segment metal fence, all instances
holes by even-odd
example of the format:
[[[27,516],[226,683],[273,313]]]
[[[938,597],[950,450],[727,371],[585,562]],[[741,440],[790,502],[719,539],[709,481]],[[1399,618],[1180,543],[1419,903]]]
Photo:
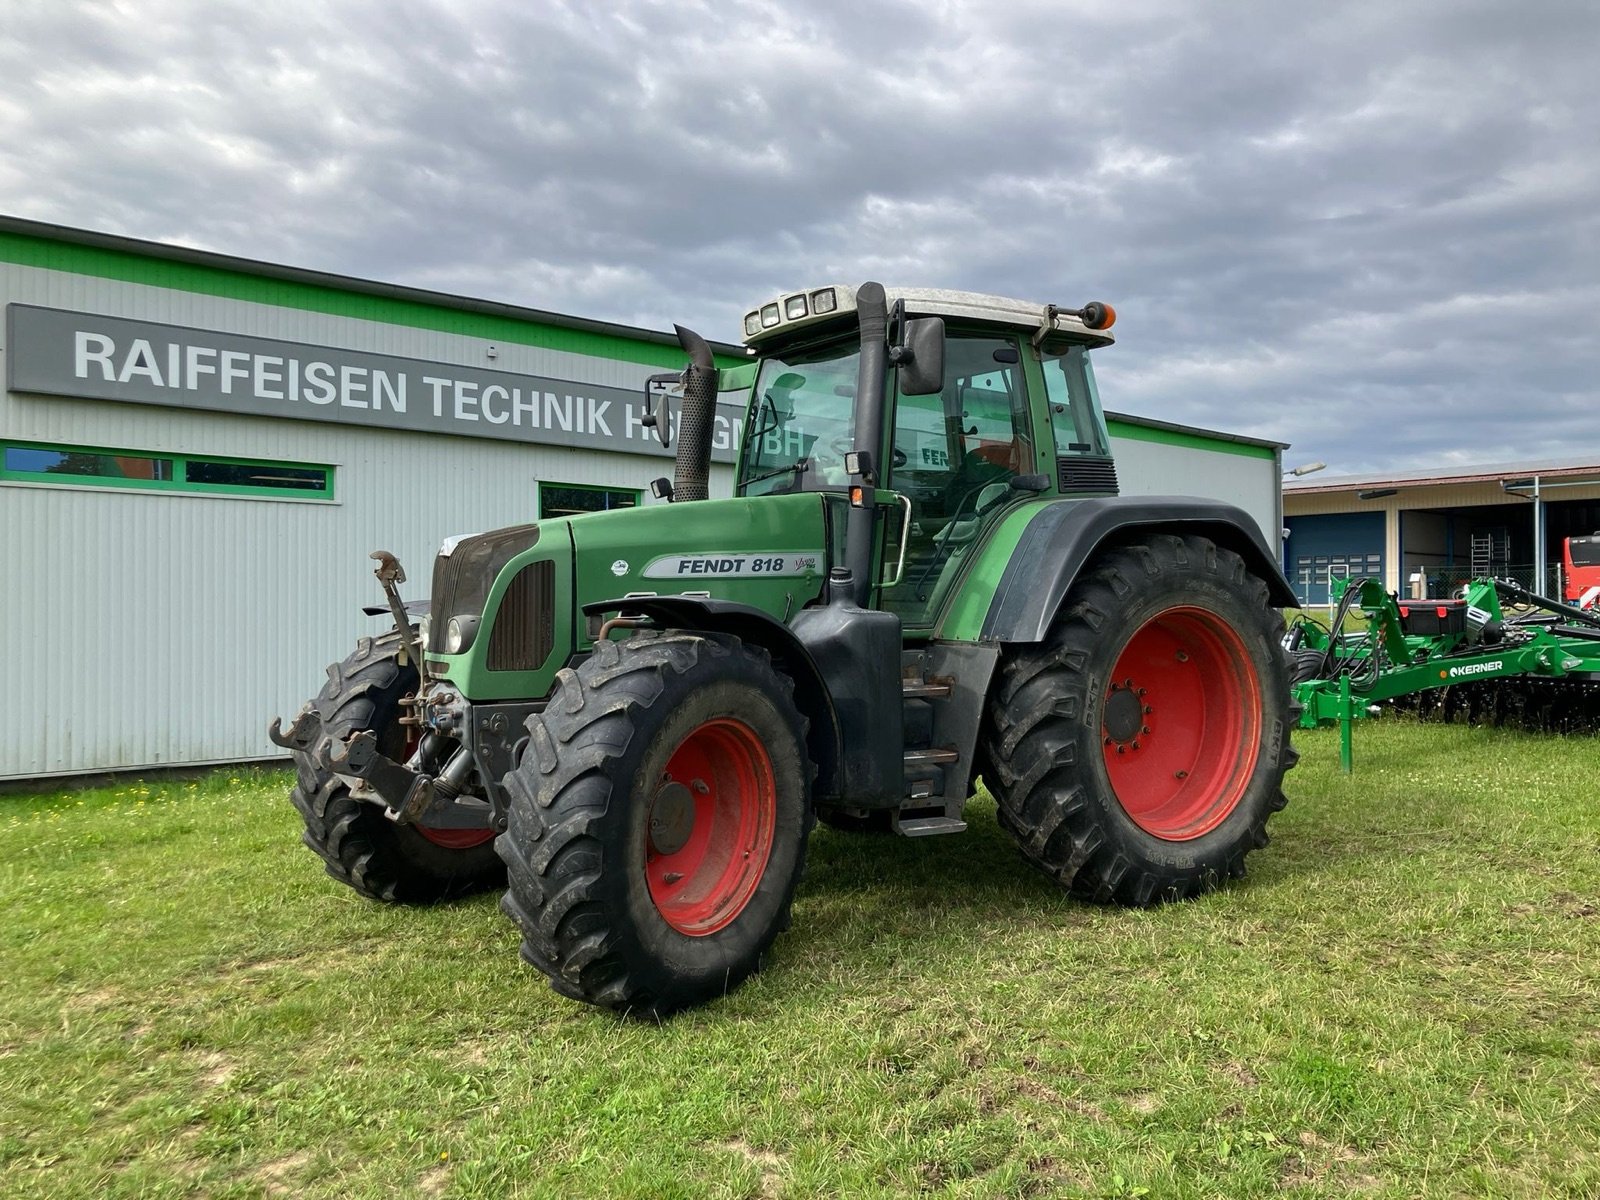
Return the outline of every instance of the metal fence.
[[[1509,564],[1498,567],[1490,573],[1494,578],[1508,579],[1527,589],[1557,600],[1562,596],[1562,565],[1558,562],[1546,565],[1542,587],[1536,580],[1536,570],[1533,564]],[[1427,579],[1427,595],[1431,597],[1448,597],[1457,593],[1464,584],[1475,576],[1469,565],[1433,566],[1424,568]]]

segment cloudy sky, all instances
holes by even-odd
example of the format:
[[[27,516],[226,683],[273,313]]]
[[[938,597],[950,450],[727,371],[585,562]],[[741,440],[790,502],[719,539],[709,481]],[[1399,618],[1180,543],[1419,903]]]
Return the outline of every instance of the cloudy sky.
[[[1285,465],[1321,458],[1336,472],[1600,453],[1600,6],[1585,0],[1404,0],[1326,5],[1168,0],[692,2],[165,0],[5,0],[0,47],[0,213],[660,328],[676,320],[734,341],[743,309],[779,289],[866,279],[975,289],[1070,305],[1101,297],[1117,306],[1119,345],[1099,358],[1108,408],[1294,442]]]

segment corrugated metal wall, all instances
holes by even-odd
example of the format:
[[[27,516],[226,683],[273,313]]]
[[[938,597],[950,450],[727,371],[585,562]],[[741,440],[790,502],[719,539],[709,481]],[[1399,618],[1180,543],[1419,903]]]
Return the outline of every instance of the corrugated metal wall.
[[[375,547],[395,551],[412,575],[411,595],[425,595],[433,555],[444,536],[524,521],[535,514],[537,480],[638,487],[671,469],[666,459],[115,403],[7,395],[0,403],[0,434],[15,439],[334,464],[336,501],[322,502],[14,485],[1,487],[0,640],[8,681],[0,690],[0,778],[281,756],[264,735],[272,714],[291,715],[320,684],[323,664],[343,656],[360,633],[384,626],[358,609],[382,599],[366,556]],[[382,352],[480,366],[485,344],[478,339],[0,263],[0,303],[28,303]],[[498,368],[635,389],[653,368],[518,345],[499,344]],[[714,473],[726,495],[728,470]]]
[[[1117,436],[1116,425],[1112,426],[1112,443],[1122,495],[1188,495],[1224,499],[1248,511],[1260,527],[1269,550],[1278,555],[1282,527],[1279,459],[1272,455],[1247,455],[1225,450],[1209,450]]]
[[[264,736],[272,715],[290,716],[321,683],[323,665],[346,654],[357,636],[387,624],[358,611],[381,598],[366,555],[375,547],[394,551],[412,574],[409,594],[424,595],[433,555],[444,536],[516,523],[535,515],[537,481],[637,487],[671,469],[663,458],[257,417],[6,393],[0,400],[0,436],[112,448],[333,464],[337,499],[324,502],[20,485],[0,486],[0,647],[7,670],[0,692],[0,779],[282,757]],[[484,365],[486,340],[428,329],[0,262],[0,304],[24,303],[474,366]],[[1114,437],[1124,492],[1220,495],[1244,506],[1276,536],[1277,461]],[[655,367],[497,341],[497,369],[636,390]],[[713,494],[727,494],[729,470],[713,472]]]

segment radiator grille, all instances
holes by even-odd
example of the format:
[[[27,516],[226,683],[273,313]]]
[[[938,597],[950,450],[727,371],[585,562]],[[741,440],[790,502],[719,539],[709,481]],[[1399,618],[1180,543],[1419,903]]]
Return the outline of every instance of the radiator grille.
[[[511,558],[536,544],[539,536],[538,525],[526,525],[460,539],[448,555],[441,554],[435,561],[430,606],[433,617],[429,651],[444,654],[448,618],[455,616],[481,616],[490,590],[499,572]]]
[[[1109,457],[1075,455],[1058,457],[1058,481],[1061,492],[1071,494],[1091,493],[1109,495],[1118,495],[1118,484],[1114,460]]]
[[[528,564],[519,571],[505,592],[496,615],[487,654],[487,668],[493,671],[532,670],[542,665],[553,649],[555,572],[553,561],[547,560]]]

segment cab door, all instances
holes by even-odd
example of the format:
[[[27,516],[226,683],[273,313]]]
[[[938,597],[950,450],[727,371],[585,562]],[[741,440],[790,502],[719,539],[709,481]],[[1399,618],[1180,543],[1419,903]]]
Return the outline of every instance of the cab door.
[[[946,596],[1002,511],[1021,494],[1009,487],[1013,477],[1034,472],[1036,457],[1022,347],[1016,338],[989,332],[955,331],[946,334],[944,390],[928,396],[896,396],[888,485],[905,500],[896,514],[886,513],[886,581],[880,606],[899,615],[909,631],[930,628]],[[894,577],[903,548],[905,568]]]

